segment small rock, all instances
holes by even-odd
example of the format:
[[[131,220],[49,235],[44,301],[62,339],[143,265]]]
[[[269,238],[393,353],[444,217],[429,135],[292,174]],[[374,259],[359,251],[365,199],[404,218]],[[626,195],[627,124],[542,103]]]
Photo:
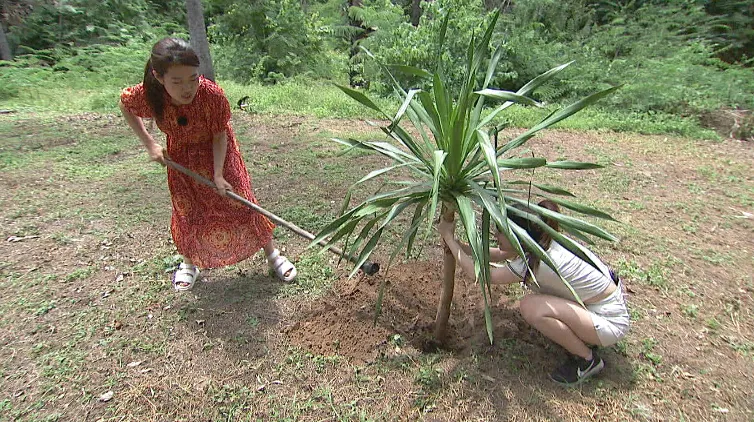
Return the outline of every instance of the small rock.
[[[111,400],[113,398],[114,394],[115,393],[111,390],[103,394],[99,397],[99,401],[103,402],[107,402]]]

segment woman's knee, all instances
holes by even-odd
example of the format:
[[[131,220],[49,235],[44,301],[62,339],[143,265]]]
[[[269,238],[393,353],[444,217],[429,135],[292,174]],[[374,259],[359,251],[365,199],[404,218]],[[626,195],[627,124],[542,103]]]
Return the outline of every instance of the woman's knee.
[[[521,299],[519,306],[521,314],[525,321],[531,323],[543,317],[544,304],[539,295],[535,294],[528,294]]]

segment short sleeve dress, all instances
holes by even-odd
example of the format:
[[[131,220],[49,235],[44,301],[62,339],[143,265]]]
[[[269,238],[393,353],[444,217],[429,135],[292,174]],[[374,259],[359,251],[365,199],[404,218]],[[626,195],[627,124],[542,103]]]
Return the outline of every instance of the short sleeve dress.
[[[199,267],[210,268],[234,264],[251,256],[271,240],[274,226],[267,218],[234,200],[219,195],[212,189],[173,169],[168,167],[168,184],[172,200],[171,232],[178,251]],[[174,105],[165,91],[165,107],[163,119],[156,124],[167,136],[167,153],[172,160],[212,180],[214,172],[213,155],[213,134],[227,131],[228,146],[223,176],[233,187],[234,192],[254,203],[258,203],[253,193],[251,182],[230,123],[231,113],[229,104],[221,88],[211,81],[200,76],[198,91],[192,103],[185,105]],[[138,117],[150,118],[154,115],[147,101],[143,83],[122,90],[121,100],[126,110]]]

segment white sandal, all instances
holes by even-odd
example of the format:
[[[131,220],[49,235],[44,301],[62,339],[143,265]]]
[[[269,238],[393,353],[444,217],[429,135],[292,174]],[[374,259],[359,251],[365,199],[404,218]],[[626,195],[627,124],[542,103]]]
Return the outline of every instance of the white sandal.
[[[286,257],[281,255],[279,249],[275,249],[267,258],[270,267],[281,281],[288,282],[292,281],[297,276],[297,271],[295,267]]]
[[[192,288],[200,273],[199,269],[196,266],[183,263],[181,263],[175,273],[172,283],[176,291],[186,291]]]

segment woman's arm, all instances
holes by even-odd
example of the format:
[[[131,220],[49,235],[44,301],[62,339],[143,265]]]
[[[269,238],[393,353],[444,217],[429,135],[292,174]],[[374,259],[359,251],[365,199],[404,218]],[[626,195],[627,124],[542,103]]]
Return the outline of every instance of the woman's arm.
[[[147,150],[151,160],[158,162],[164,166],[165,164],[163,152],[162,148],[147,131],[141,118],[134,115],[128,111],[123,103],[119,101],[119,106],[126,121],[131,128],[138,137]]]
[[[512,259],[516,257],[515,252],[511,253],[501,251],[498,247],[491,247],[489,250],[491,262],[502,262],[508,259]],[[459,241],[458,243],[461,248],[463,252],[470,256],[472,255],[471,247],[468,245]]]
[[[475,276],[475,264],[471,256],[470,247],[459,242],[454,235],[454,223],[442,220],[438,225],[438,229],[443,239],[453,255],[457,263],[466,274],[473,277]],[[491,267],[490,277],[492,283],[512,284],[521,280],[506,267],[501,268],[495,267]],[[503,252],[498,250],[500,256],[504,256]]]
[[[227,137],[227,130],[213,135],[213,154],[214,176],[214,180],[218,193],[225,195],[226,191],[232,191],[233,187],[224,179],[224,166],[227,155],[228,142]]]

